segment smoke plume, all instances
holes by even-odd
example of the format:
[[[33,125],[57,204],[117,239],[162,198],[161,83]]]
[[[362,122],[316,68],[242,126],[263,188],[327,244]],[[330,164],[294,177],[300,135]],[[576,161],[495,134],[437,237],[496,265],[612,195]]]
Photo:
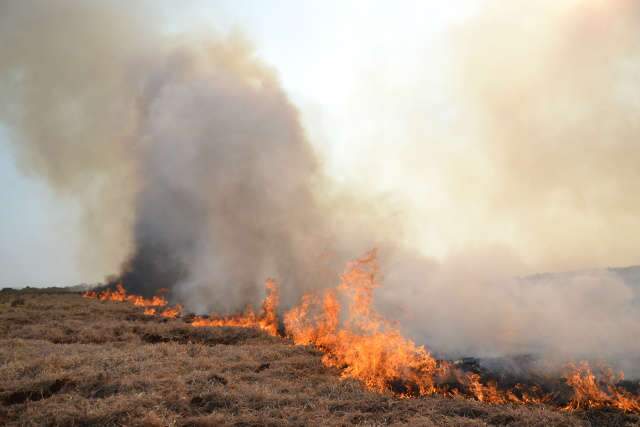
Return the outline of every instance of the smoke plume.
[[[451,241],[449,253],[438,262],[395,260],[393,265],[383,269],[392,288],[384,298],[395,302],[388,313],[405,313],[402,323],[420,341],[448,354],[494,356],[523,353],[543,353],[558,359],[590,357],[618,362],[630,374],[636,375],[640,346],[628,337],[640,334],[639,298],[640,282],[607,270],[591,271],[596,267],[638,264],[640,225],[640,199],[634,195],[640,183],[639,113],[640,61],[640,9],[635,1],[580,1],[500,2],[486,1],[477,14],[447,34],[452,59],[447,80],[455,107],[455,127],[437,135],[454,148],[444,155],[421,140],[408,143],[405,170],[418,161],[425,172],[411,175],[434,177],[444,184],[424,196],[447,194],[422,213],[435,235],[445,234]],[[529,272],[580,270],[572,274],[513,279]]]
[[[232,310],[259,299],[265,277],[277,277],[286,291],[295,288],[297,294],[328,277],[334,278],[348,255],[335,244],[339,239],[321,208],[314,192],[319,183],[319,164],[299,123],[298,113],[281,89],[276,74],[254,57],[250,45],[239,36],[168,39],[131,8],[74,2],[56,4],[11,2],[4,5],[3,21],[2,74],[3,91],[12,102],[4,103],[3,116],[16,134],[20,164],[29,172],[43,176],[58,191],[79,201],[87,211],[87,248],[100,247],[94,257],[113,266],[125,258],[121,279],[131,291],[151,294],[162,288],[174,288],[177,297],[198,309]]]
[[[476,141],[468,159],[474,159],[477,165],[460,164],[471,177],[485,167],[482,180],[452,179],[452,191],[480,195],[485,223],[501,224],[521,256],[538,271],[558,271],[638,263],[640,199],[633,196],[640,181],[640,152],[637,139],[640,132],[638,93],[640,57],[640,9],[635,1],[581,1],[510,2],[506,5],[490,2],[482,13],[457,32],[453,40],[457,59],[458,94]]]
[[[257,58],[249,42],[237,34],[170,35],[162,29],[163,20],[150,3],[62,1],[0,1],[0,119],[9,127],[21,170],[45,179],[59,195],[83,207],[85,228],[82,261],[87,271],[113,271],[130,291],[149,295],[164,287],[191,310],[229,312],[260,300],[264,280],[272,276],[281,284],[284,308],[291,305],[307,290],[335,285],[346,261],[377,245],[386,287],[379,290],[381,311],[400,321],[416,340],[443,354],[492,356],[536,351],[566,358],[586,355],[617,360],[639,356],[640,346],[628,337],[640,334],[636,291],[618,276],[607,272],[545,277],[535,282],[514,277],[537,268],[554,270],[637,262],[640,238],[638,185],[640,178],[638,99],[640,53],[637,6],[631,2],[535,2],[488,3],[486,8],[448,36],[454,59],[448,82],[460,122],[440,136],[455,136],[463,128],[473,137],[473,143],[444,154],[411,142],[390,154],[385,148],[362,154],[354,164],[381,157],[391,170],[397,160],[412,182],[397,185],[419,203],[433,204],[423,212],[403,203],[398,207],[353,188],[341,189],[331,182],[306,136],[297,110],[281,87],[276,72]],[[406,247],[406,230],[423,221],[444,240],[464,236],[446,256],[436,260]],[[421,187],[430,188],[431,201],[419,196]],[[380,169],[368,166],[367,177],[376,175]],[[401,217],[389,212],[411,210]]]

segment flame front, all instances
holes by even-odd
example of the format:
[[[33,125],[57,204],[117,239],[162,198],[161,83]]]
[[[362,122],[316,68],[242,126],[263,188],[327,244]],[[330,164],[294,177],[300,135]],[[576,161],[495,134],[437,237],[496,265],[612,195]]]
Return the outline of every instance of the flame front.
[[[390,390],[404,397],[428,395],[437,393],[449,396],[465,395],[487,403],[539,403],[549,399],[537,388],[526,389],[520,384],[513,390],[500,390],[495,383],[482,383],[479,374],[462,372],[449,362],[436,360],[426,348],[403,336],[397,326],[382,317],[373,307],[373,290],[379,286],[377,255],[375,249],[358,260],[349,263],[338,287],[324,291],[322,295],[310,294],[304,296],[300,304],[286,313],[284,318],[285,330],[295,343],[301,345],[313,344],[324,352],[323,362],[327,365],[342,369],[341,377],[359,379],[370,389],[381,392]],[[340,321],[343,310],[340,300],[346,301],[344,320]]]
[[[162,296],[157,296],[159,295],[154,296],[149,299],[145,299],[144,297],[136,295],[128,295],[128,301],[132,302],[135,306],[150,307],[162,307],[167,305],[168,301]]]
[[[377,255],[375,249],[363,257],[349,263],[338,287],[303,296],[299,305],[292,308],[284,316],[285,335],[298,345],[313,345],[324,352],[322,363],[341,370],[341,377],[357,379],[370,389],[379,392],[391,391],[402,398],[438,394],[449,396],[466,396],[489,404],[518,403],[523,404],[554,403],[555,394],[543,392],[541,386],[518,384],[508,389],[501,389],[494,381],[483,381],[479,374],[464,372],[451,362],[435,359],[428,350],[402,335],[397,325],[383,318],[373,307],[373,292],[379,285]],[[622,374],[614,375],[611,369],[603,367],[597,376],[587,362],[568,366],[564,379],[574,392],[565,410],[615,408],[625,411],[640,412],[640,396],[634,395],[616,385],[623,378]],[[267,293],[259,314],[249,305],[242,314],[226,316],[196,316],[190,325],[196,327],[210,327],[229,326],[261,329],[273,336],[279,336],[278,319],[279,292],[276,281],[269,278],[265,284]],[[84,292],[83,297],[109,301],[127,302],[145,308],[144,314],[175,318],[181,315],[183,308],[179,305],[159,310],[167,305],[167,301],[162,295],[147,299],[140,296],[127,294],[123,286],[119,283],[115,289],[98,293],[94,291]]]
[[[159,313],[162,317],[169,318],[176,318],[181,315],[182,311],[182,307],[179,303],[173,307],[168,308]]]
[[[179,304],[173,307],[169,307],[161,311],[157,311],[162,307],[166,307],[168,303],[167,299],[161,295],[156,295],[150,298],[144,298],[143,296],[132,294],[128,294],[122,284],[118,283],[115,290],[108,289],[99,293],[95,291],[89,291],[82,293],[83,297],[91,299],[96,299],[103,301],[128,302],[139,307],[145,307],[144,315],[154,315],[158,314],[167,318],[176,318],[181,314],[182,308]],[[160,292],[167,292],[161,288]]]
[[[381,317],[372,307],[373,289],[378,288],[376,254],[373,250],[365,257],[350,263],[337,289],[325,291],[321,298],[314,295],[304,295],[301,305],[287,312],[284,320],[286,331],[296,344],[306,345],[313,344],[325,352],[323,361],[326,365],[342,368],[342,377],[356,378],[362,381],[370,388],[377,391],[387,390],[393,382],[401,381],[410,386],[412,393],[430,394],[435,391],[434,378],[442,374],[442,369],[426,349],[403,337],[395,326]],[[348,301],[346,321],[340,326],[341,305],[338,296],[346,297]]]
[[[612,407],[627,411],[640,412],[640,396],[636,396],[614,385],[625,378],[622,373],[615,375],[609,367],[601,367],[602,374],[598,377],[594,374],[588,363],[584,362],[577,365],[569,365],[569,371],[565,377],[567,384],[573,388],[574,394],[573,398],[565,408],[569,410],[582,409],[595,409],[608,407]]]
[[[243,314],[227,316],[211,316],[207,318],[199,316],[195,318],[191,324],[197,327],[212,327],[229,326],[253,328],[261,329],[273,336],[278,336],[278,319],[277,312],[279,301],[279,295],[277,283],[272,279],[268,279],[265,284],[267,295],[262,305],[262,309],[260,314],[256,314],[252,307],[248,306]]]
[[[88,291],[83,293],[83,297],[88,298],[98,299],[102,301],[111,301],[122,302],[126,301],[130,302],[136,306],[145,307],[162,307],[167,305],[168,301],[161,295],[157,295],[147,299],[141,296],[132,294],[128,294],[121,283],[117,283],[115,291],[108,289],[102,292],[98,293],[94,291]]]

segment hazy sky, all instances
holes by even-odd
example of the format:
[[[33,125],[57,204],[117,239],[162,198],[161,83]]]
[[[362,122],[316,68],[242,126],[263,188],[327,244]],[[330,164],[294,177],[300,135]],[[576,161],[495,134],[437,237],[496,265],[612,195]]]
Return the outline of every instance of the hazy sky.
[[[332,178],[365,197],[376,198],[391,206],[406,226],[402,237],[407,245],[435,257],[478,247],[507,247],[523,262],[522,272],[570,269],[635,263],[638,245],[637,205],[630,202],[629,181],[637,178],[635,153],[616,171],[618,154],[629,152],[629,147],[590,148],[589,138],[636,140],[637,130],[605,118],[601,129],[590,128],[595,113],[587,110],[598,103],[628,122],[637,119],[638,103],[634,90],[638,46],[619,43],[638,35],[624,13],[630,2],[587,0],[579,9],[577,0],[542,1],[525,9],[491,1],[462,0],[452,3],[437,1],[315,1],[225,1],[151,2],[162,17],[167,32],[240,32],[254,45],[258,57],[275,69],[284,88],[300,111],[307,135]],[[4,195],[0,215],[0,286],[64,284],[100,280],[104,271],[88,277],[77,263],[79,213],[72,200],[57,197],[39,177],[24,175],[16,166],[10,132],[0,127],[0,194]],[[544,114],[555,111],[537,104],[547,88],[552,96],[548,102],[577,125],[571,126],[548,120]],[[601,62],[579,49],[586,37],[609,62],[622,65],[614,70],[597,68]],[[613,74],[625,99],[588,98],[588,93],[605,89]],[[537,174],[551,155],[551,174]],[[588,167],[594,172],[593,184],[585,181]],[[623,30],[598,34],[598,29],[615,27]],[[554,149],[555,139],[572,148]],[[571,89],[565,93],[559,70]],[[612,192],[615,184],[626,180],[627,184]],[[520,196],[532,186],[532,197]],[[592,154],[582,158],[580,146]],[[575,162],[585,166],[576,171]],[[535,138],[531,134],[544,128]]]

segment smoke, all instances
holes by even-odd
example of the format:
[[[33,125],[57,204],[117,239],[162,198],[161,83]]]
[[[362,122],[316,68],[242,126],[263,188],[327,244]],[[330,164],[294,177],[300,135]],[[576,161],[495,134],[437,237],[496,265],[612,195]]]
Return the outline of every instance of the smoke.
[[[514,277],[512,268],[517,268],[518,261],[512,258],[512,251],[494,246],[492,253],[470,251],[453,255],[442,263],[399,254],[382,259],[383,285],[379,292],[381,308],[388,317],[398,319],[403,328],[416,342],[423,343],[432,351],[443,357],[460,357],[473,356],[487,358],[524,355],[543,357],[541,361],[547,367],[559,368],[569,360],[589,360],[604,361],[624,370],[627,376],[638,377],[640,373],[637,368],[640,354],[640,345],[629,337],[640,332],[640,317],[638,310],[640,299],[640,286],[617,271],[602,270],[520,277]]]
[[[490,2],[482,13],[457,32],[453,38],[457,60],[458,95],[476,140],[469,158],[477,161],[476,166],[464,162],[469,177],[480,171],[477,164],[485,165],[482,180],[450,179],[452,191],[481,195],[485,207],[484,220],[510,230],[513,247],[538,271],[577,269],[638,263],[640,201],[633,195],[640,180],[640,151],[638,145],[640,104],[638,96],[640,57],[640,9],[635,1],[562,1],[518,2],[506,5]]]
[[[410,170],[415,161],[423,163],[425,177],[435,172],[446,201],[424,211],[423,219],[432,220],[433,234],[448,233],[451,250],[437,262],[387,260],[385,300],[392,302],[386,313],[403,314],[402,324],[418,341],[443,354],[495,356],[528,353],[543,354],[558,361],[573,358],[602,358],[625,368],[627,374],[638,375],[639,344],[628,337],[640,334],[638,303],[639,282],[607,270],[591,271],[595,267],[638,264],[640,225],[640,199],[635,197],[640,179],[639,113],[640,61],[640,9],[635,1],[592,1],[484,2],[477,15],[447,34],[452,59],[447,80],[449,95],[456,103],[454,128],[438,135],[455,147],[445,155],[419,140],[409,144],[412,159],[403,167]],[[513,279],[528,272],[582,270],[572,274]],[[439,167],[429,168],[433,154]],[[467,137],[472,143],[459,143]]]
[[[117,2],[95,4],[68,1],[50,5],[45,3],[5,2],[2,25],[2,92],[7,95],[2,116],[16,135],[20,165],[28,172],[42,176],[60,193],[80,203],[86,213],[86,257],[121,273],[111,280],[121,280],[130,291],[151,295],[161,288],[172,288],[172,295],[193,310],[233,311],[260,300],[265,278],[274,277],[280,282],[285,303],[291,304],[306,290],[336,281],[344,261],[375,243],[371,227],[362,225],[378,216],[371,209],[367,219],[353,219],[339,212],[367,205],[331,190],[301,126],[297,111],[281,88],[276,73],[256,58],[250,45],[240,34],[221,35],[167,36],[152,23],[161,21],[142,5],[136,11]]]
[[[191,310],[229,312],[260,300],[264,280],[271,276],[281,283],[284,307],[294,304],[305,290],[335,285],[345,262],[378,245],[386,287],[379,290],[381,310],[436,352],[453,355],[496,355],[539,352],[564,358],[586,356],[614,359],[638,357],[640,347],[627,337],[640,333],[640,322],[633,288],[614,274],[605,272],[546,277],[535,281],[512,278],[524,272],[636,263],[640,239],[640,204],[634,195],[640,178],[640,152],[637,148],[639,63],[638,8],[631,2],[505,2],[490,3],[447,37],[453,58],[444,90],[457,104],[454,122],[437,130],[444,141],[464,135],[473,140],[449,151],[418,143],[386,144],[375,150],[358,145],[358,156],[343,163],[357,173],[365,163],[367,181],[400,169],[411,182],[399,181],[393,203],[356,188],[341,189],[331,182],[306,136],[298,112],[281,87],[276,72],[258,59],[248,41],[238,34],[168,35],[151,3],[3,1],[0,5],[0,119],[10,127],[20,168],[46,180],[57,193],[83,207],[85,227],[82,261],[87,271],[116,272],[129,291],[150,294],[164,287]],[[434,259],[408,247],[416,226],[423,225],[440,240],[453,242],[446,256]],[[417,128],[425,118],[415,114],[401,117]]]
[[[129,42],[133,48],[143,49],[144,41],[133,29],[143,24],[142,16],[132,13],[119,13],[117,8],[100,7],[86,3],[62,1],[57,3],[4,1],[0,5],[0,91],[3,101],[0,106],[0,118],[13,134],[19,167],[26,173],[45,178],[61,197],[81,205],[86,228],[81,261],[85,272],[112,271],[124,252],[130,250],[129,228],[132,220],[130,206],[135,189],[134,158],[131,154],[131,141],[135,128],[135,117],[130,94],[133,88],[127,82],[127,54],[121,46]]]
[[[319,178],[319,165],[299,123],[297,112],[280,88],[275,74],[252,57],[250,50],[242,40],[229,40],[219,43],[208,43],[199,50],[184,45],[159,63],[155,63],[142,91],[141,108],[143,112],[139,169],[143,178],[136,205],[135,239],[138,250],[123,278],[126,283],[138,287],[138,283],[153,289],[175,286],[180,299],[199,309],[212,308],[222,311],[240,307],[248,301],[257,302],[266,277],[277,277],[283,288],[283,294],[299,296],[304,289],[319,285],[318,280],[327,277],[327,271],[338,272],[337,266],[330,267],[317,258],[324,252],[334,250],[335,241],[331,240],[329,224],[314,194]]]

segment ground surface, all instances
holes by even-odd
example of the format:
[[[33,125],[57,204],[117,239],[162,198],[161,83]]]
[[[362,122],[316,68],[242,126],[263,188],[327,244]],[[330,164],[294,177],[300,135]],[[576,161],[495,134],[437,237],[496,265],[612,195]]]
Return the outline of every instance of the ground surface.
[[[168,320],[142,315],[143,309],[127,304],[84,299],[79,294],[18,292],[0,292],[0,425],[150,425],[369,425],[401,424],[446,426],[523,425],[527,426],[640,425],[640,416],[600,411],[569,413],[541,406],[488,405],[469,400],[440,398],[404,399],[368,392],[358,382],[339,380],[339,372],[323,367],[319,353],[313,349],[292,345],[285,339],[271,337],[256,330],[236,328],[195,328],[181,320]]]

